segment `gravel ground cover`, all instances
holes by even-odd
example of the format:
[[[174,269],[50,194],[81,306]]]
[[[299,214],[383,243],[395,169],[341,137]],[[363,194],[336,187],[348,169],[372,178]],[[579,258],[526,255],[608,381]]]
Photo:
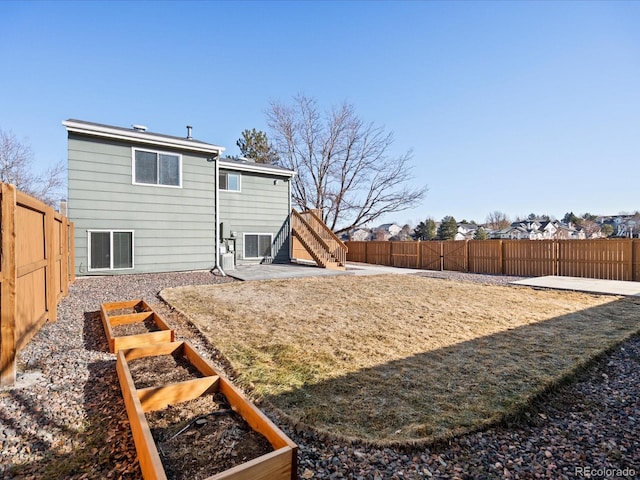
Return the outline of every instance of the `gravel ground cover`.
[[[115,368],[115,357],[109,353],[99,314],[100,303],[143,297],[177,329],[179,337],[189,340],[199,352],[233,379],[233,373],[219,353],[186,321],[162,305],[156,294],[163,288],[185,285],[208,284],[233,281],[203,272],[83,278],[70,287],[70,295],[59,305],[58,322],[46,325],[20,354],[19,378],[16,387],[0,389],[0,478],[59,479],[141,478]],[[301,479],[320,478],[379,479],[460,478],[636,478],[640,472],[640,336],[635,336],[599,359],[573,383],[547,395],[517,423],[499,426],[427,448],[399,450],[344,443],[287,425],[271,412],[266,404],[260,407],[300,446],[298,475]],[[487,283],[503,283],[513,280],[504,277],[444,272],[427,272],[419,274]]]

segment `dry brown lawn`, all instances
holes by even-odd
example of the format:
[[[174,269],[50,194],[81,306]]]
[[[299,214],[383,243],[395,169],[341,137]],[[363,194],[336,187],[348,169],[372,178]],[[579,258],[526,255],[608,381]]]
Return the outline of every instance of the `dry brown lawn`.
[[[252,385],[254,396],[268,401],[296,422],[342,437],[355,438],[379,444],[432,441],[475,430],[520,413],[535,397],[568,379],[599,354],[640,331],[640,299],[532,289],[525,287],[483,285],[404,275],[360,277],[345,276],[237,283],[167,289],[160,293],[165,300],[188,317],[231,362],[245,385]]]

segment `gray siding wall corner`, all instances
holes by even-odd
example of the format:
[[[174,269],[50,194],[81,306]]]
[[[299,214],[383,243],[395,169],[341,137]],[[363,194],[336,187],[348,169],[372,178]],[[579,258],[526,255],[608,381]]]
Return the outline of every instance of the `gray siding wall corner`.
[[[222,224],[222,234],[224,241],[227,245],[233,245],[230,232],[235,232],[235,259],[238,264],[265,261],[261,258],[246,258],[244,238],[248,234],[272,235],[272,261],[276,262],[285,263],[290,261],[289,195],[289,177],[269,174],[233,171],[241,175],[241,192],[225,191],[220,191],[220,220]],[[221,167],[221,172],[226,171]]]
[[[156,150],[182,154],[182,188],[144,185],[134,185],[132,179],[132,147],[155,151],[152,147],[68,133],[68,192],[69,218],[75,223],[76,275],[147,273],[212,269],[215,264],[215,174],[213,164],[206,161],[206,156],[162,148]],[[89,271],[88,234],[89,230],[134,231],[134,269]]]

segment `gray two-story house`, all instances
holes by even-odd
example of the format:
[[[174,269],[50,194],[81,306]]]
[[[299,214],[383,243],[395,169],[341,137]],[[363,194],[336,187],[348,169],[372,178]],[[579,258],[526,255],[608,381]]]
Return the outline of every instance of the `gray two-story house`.
[[[235,263],[283,261],[288,262],[290,258],[290,243],[291,179],[295,172],[274,166],[239,160],[220,158],[225,148],[191,138],[191,127],[187,127],[186,137],[179,137],[149,132],[140,125],[124,128],[71,119],[63,122],[68,132],[68,216],[75,224],[75,262],[77,275],[149,273],[212,269],[223,265],[231,269]]]

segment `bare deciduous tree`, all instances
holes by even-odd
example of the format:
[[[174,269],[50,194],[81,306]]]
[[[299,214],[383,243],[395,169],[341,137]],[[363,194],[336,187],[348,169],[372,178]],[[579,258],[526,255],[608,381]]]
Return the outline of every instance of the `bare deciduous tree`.
[[[511,223],[507,215],[500,211],[493,211],[488,215],[486,220],[486,224],[488,228],[494,230],[498,230],[503,229],[509,227]]]
[[[601,232],[601,227],[595,222],[591,220],[583,220],[580,225],[586,236],[586,238],[592,238]]]
[[[278,165],[297,171],[293,181],[292,198],[300,209],[322,209],[324,222],[337,233],[344,232],[372,221],[387,213],[398,212],[416,205],[426,194],[426,187],[412,188],[407,185],[413,177],[410,162],[412,158],[411,152],[395,157],[388,153],[393,141],[393,135],[372,123],[366,123],[357,116],[352,105],[345,103],[322,116],[316,101],[298,94],[291,105],[275,102],[271,103],[267,116],[272,138],[279,155]]]
[[[13,184],[19,190],[42,201],[51,206],[56,206],[61,196],[62,190],[65,184],[65,166],[62,161],[51,167],[41,174],[37,174],[32,170],[33,154],[30,145],[24,142],[20,142],[12,132],[6,132],[0,129],[0,180],[5,183]]]

